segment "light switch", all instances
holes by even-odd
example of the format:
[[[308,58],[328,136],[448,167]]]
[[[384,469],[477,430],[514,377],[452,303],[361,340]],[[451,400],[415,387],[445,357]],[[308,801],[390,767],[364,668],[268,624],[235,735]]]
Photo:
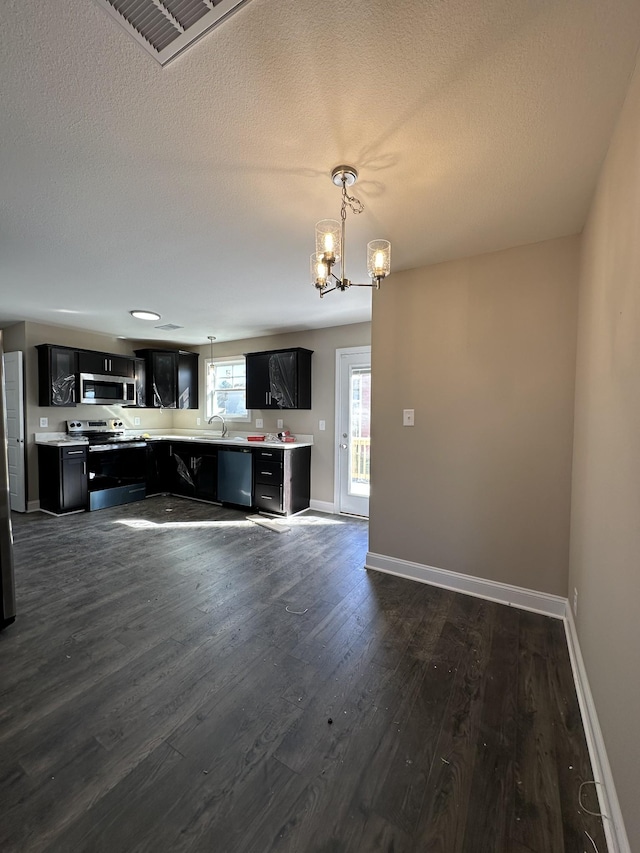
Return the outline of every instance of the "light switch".
[[[414,409],[403,409],[403,426],[409,426],[414,427]]]
[[[140,424],[140,418],[138,417],[134,417],[134,426],[139,426]]]
[[[41,417],[39,420],[39,424],[41,428],[48,427],[48,418],[46,417]]]
[[[319,423],[319,429],[320,431],[324,431],[326,428],[326,424],[325,420],[320,420]]]
[[[263,427],[263,419],[259,418],[257,418],[255,422],[255,425],[257,429],[262,429]]]
[[[284,423],[283,419],[278,419],[277,422],[277,428],[279,429],[283,429],[284,425]]]

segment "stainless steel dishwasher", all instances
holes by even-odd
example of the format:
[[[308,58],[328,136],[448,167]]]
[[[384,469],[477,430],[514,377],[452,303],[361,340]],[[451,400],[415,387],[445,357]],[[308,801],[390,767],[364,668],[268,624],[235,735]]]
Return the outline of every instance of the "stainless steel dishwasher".
[[[226,447],[218,449],[218,492],[217,496],[219,501],[242,506],[252,506],[252,452],[250,448],[234,448]]]

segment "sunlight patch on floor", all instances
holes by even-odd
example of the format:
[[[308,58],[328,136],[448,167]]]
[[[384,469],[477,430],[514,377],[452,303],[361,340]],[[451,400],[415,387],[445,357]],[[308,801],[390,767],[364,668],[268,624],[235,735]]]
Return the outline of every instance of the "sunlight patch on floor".
[[[112,523],[122,525],[134,530],[172,530],[189,528],[196,529],[219,528],[244,528],[255,527],[254,520],[246,518],[242,519],[183,521],[156,522],[145,519],[117,519]],[[341,519],[310,517],[280,517],[276,518],[270,517],[256,516],[256,519],[260,518],[271,521],[283,523],[290,527],[317,526],[335,525],[344,523]]]
[[[189,528],[246,528],[253,525],[247,520],[215,520],[209,521],[205,520],[193,521],[177,521],[160,523],[151,521],[144,519],[121,519],[113,522],[137,530],[153,530]]]

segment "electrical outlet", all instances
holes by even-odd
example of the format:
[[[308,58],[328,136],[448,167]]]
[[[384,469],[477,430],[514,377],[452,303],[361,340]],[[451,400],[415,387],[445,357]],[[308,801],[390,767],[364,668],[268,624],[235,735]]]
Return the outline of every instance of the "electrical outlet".
[[[403,426],[414,427],[414,409],[403,409]]]
[[[140,418],[138,417],[134,417],[134,426],[140,426]]]
[[[48,418],[46,417],[41,417],[39,420],[39,424],[41,428],[49,427],[48,426]]]
[[[319,429],[320,431],[324,431],[326,428],[326,424],[325,420],[320,420],[319,423]]]
[[[263,427],[263,419],[259,418],[257,418],[255,422],[255,425],[257,429],[262,429]]]
[[[200,426],[201,422],[201,420],[198,416],[198,418],[196,418],[196,425],[199,426]]]
[[[277,419],[277,428],[279,429],[283,429],[284,425],[284,423],[283,419]]]
[[[578,592],[577,588],[574,588],[573,595],[573,606],[574,616],[577,616],[578,600]]]

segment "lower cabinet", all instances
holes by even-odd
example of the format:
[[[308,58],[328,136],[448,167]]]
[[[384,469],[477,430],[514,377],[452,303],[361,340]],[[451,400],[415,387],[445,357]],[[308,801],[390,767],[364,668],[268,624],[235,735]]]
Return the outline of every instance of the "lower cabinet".
[[[88,498],[87,447],[71,446],[61,447],[38,445],[40,508],[49,512],[60,514],[87,509]]]
[[[254,450],[254,506],[259,509],[277,514],[288,515],[299,512],[309,507],[310,497],[310,447],[289,448],[291,449],[263,448]]]
[[[170,491],[175,494],[211,501],[217,500],[217,449],[211,446],[194,443],[185,442],[183,443],[172,443],[169,450],[169,463]]]
[[[248,506],[277,515],[290,515],[308,508],[310,500],[310,463],[311,447],[242,449],[221,447],[208,443],[170,441],[149,441],[146,450],[146,496],[165,492],[211,502],[223,501],[233,504]],[[87,448],[82,446],[63,446],[38,445],[40,508],[56,514],[88,509]]]
[[[170,445],[165,441],[148,441],[146,449],[146,495],[149,496],[160,494],[170,491]]]
[[[167,490],[175,494],[207,501],[220,501],[236,505],[252,506],[259,510],[280,515],[290,515],[308,508],[310,501],[310,446],[286,449],[261,447],[251,450],[191,442],[171,442],[168,453],[168,474],[165,480]]]

